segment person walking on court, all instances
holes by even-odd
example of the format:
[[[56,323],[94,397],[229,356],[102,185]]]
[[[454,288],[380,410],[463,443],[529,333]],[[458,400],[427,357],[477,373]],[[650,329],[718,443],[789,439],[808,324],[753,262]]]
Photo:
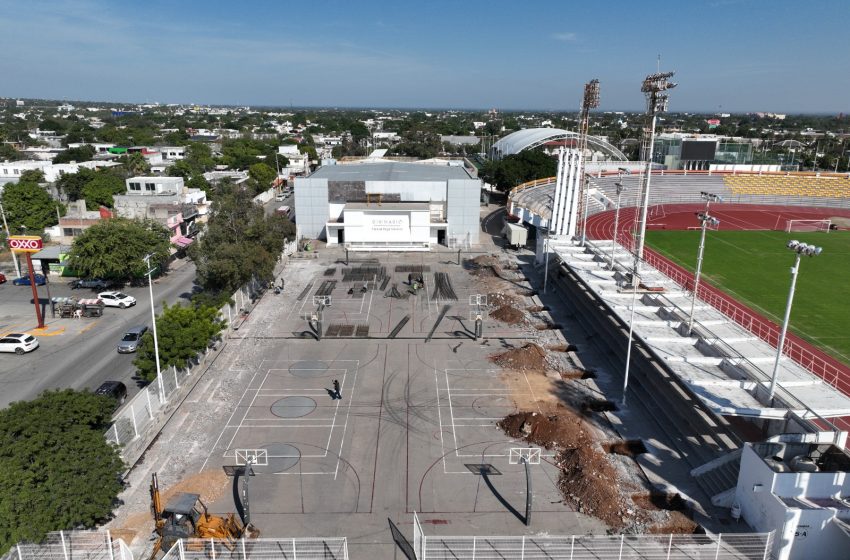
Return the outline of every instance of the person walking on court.
[[[335,399],[341,399],[340,384],[338,380],[334,378],[333,385],[335,395]]]

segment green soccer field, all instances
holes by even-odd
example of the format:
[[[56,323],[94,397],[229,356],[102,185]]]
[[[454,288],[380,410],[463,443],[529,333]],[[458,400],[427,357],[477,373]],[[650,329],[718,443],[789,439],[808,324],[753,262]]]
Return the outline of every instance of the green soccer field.
[[[784,247],[788,240],[793,239],[823,247],[822,255],[802,258],[789,329],[845,363],[850,363],[850,232],[789,233],[773,231],[708,231],[706,240],[702,279],[725,291],[778,323],[782,321],[791,279],[790,271],[796,255]],[[695,270],[700,231],[647,231],[647,245],[690,270]]]

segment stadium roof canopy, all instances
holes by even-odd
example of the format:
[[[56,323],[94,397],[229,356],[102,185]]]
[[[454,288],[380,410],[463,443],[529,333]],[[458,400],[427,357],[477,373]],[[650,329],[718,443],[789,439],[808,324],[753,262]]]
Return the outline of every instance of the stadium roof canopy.
[[[539,146],[547,142],[568,139],[578,140],[579,132],[550,128],[533,128],[517,131],[502,138],[495,143],[492,150],[492,159],[500,159],[505,156],[515,154],[527,149]],[[601,152],[613,160],[624,161],[628,159],[618,148],[600,138],[593,136],[588,136],[588,147],[594,151]]]

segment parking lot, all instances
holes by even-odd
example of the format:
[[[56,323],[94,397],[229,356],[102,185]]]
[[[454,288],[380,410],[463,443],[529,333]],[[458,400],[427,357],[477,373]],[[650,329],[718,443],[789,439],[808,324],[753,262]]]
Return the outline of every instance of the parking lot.
[[[346,265],[331,258],[290,261],[283,275],[287,286],[281,295],[266,294],[189,396],[131,477],[132,490],[122,497],[127,504],[113,528],[131,528],[144,535],[147,481],[154,470],[165,488],[178,486],[189,480],[215,481],[208,497],[213,512],[237,510],[222,467],[255,460],[250,488],[250,519],[267,537],[347,536],[354,555],[389,558],[396,554],[387,525],[388,516],[408,533],[414,510],[432,534],[490,534],[583,533],[604,530],[600,523],[563,505],[558,485],[558,470],[545,450],[530,468],[534,499],[531,527],[523,525],[526,491],[525,472],[517,457],[525,444],[509,438],[494,424],[522,406],[536,406],[538,385],[519,376],[514,383],[490,358],[494,353],[521,346],[538,335],[529,325],[512,326],[484,317],[482,338],[474,339],[475,296],[482,288],[480,280],[452,261],[456,253],[386,256]],[[425,288],[406,298],[410,266],[422,266]],[[441,297],[435,283],[436,273],[444,273],[457,299]],[[340,398],[334,398],[334,380],[339,381]],[[395,288],[402,297],[386,297]],[[368,279],[375,267],[384,271]]]

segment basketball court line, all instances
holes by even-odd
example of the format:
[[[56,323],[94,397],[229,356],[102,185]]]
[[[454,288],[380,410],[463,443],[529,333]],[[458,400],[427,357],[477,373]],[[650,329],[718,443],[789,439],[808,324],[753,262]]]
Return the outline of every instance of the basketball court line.
[[[224,433],[229,428],[225,427],[232,421],[235,414],[238,409],[240,404],[244,399],[247,393],[257,376],[260,372],[260,368],[265,361],[265,358],[260,362],[260,366],[251,378],[242,395],[233,410],[225,426],[212,446],[199,472],[202,472],[205,468],[213,452],[216,448]]]
[[[254,389],[255,393],[239,424],[231,424],[233,414],[222,432],[227,429],[236,429],[222,457],[228,458],[236,456],[235,449],[230,454],[226,450],[231,449],[234,441],[242,428],[259,428],[282,429],[305,428],[328,428],[329,435],[322,454],[299,454],[300,459],[308,458],[321,459],[328,457],[334,432],[337,426],[337,419],[341,402],[336,400],[333,417],[329,419],[320,418],[286,419],[285,422],[315,421],[331,420],[331,424],[294,424],[290,425],[282,424],[251,424],[252,420],[269,422],[269,418],[247,418],[250,411],[254,406],[256,399],[263,391],[263,387],[272,371],[309,371],[342,372],[340,389],[345,389],[349,368],[335,368],[320,369],[316,368],[299,368],[295,369],[269,368],[258,389]],[[304,472],[280,472],[271,474],[294,474],[327,475],[334,474],[334,480],[338,475],[339,467],[352,405],[356,392],[356,383],[359,370],[359,360],[334,360],[334,362],[354,362],[354,377],[350,390],[345,391],[349,395],[340,443],[337,459],[334,471]],[[326,392],[326,389],[310,389],[315,392]],[[269,455],[269,458],[283,458],[275,455]],[[298,362],[304,360],[285,360],[289,362]],[[267,393],[262,396],[272,396]]]
[[[467,389],[461,392],[452,392],[450,384],[449,371],[456,371],[471,372],[475,371],[494,372],[492,369],[444,368],[446,387],[442,389],[439,385],[439,372],[435,362],[434,368],[438,419],[440,427],[440,435],[443,469],[444,474],[474,475],[475,473],[467,469],[460,471],[449,470],[445,459],[452,451],[447,452],[445,447],[444,428],[450,428],[452,432],[455,457],[462,460],[467,459],[485,458],[492,459],[500,458],[509,459],[509,452],[464,454],[460,453],[457,438],[457,428],[469,427],[474,428],[492,428],[495,421],[503,420],[502,418],[472,417],[459,417],[454,415],[452,397],[465,396],[507,396],[511,394],[510,390],[491,391],[471,391]],[[444,423],[442,416],[443,405],[440,394],[444,391],[448,400],[449,415],[450,423]],[[537,400],[526,374],[526,380],[530,392],[536,404]],[[547,458],[554,458],[554,452],[542,455]],[[475,422],[490,421],[486,423],[464,423],[462,422]]]

